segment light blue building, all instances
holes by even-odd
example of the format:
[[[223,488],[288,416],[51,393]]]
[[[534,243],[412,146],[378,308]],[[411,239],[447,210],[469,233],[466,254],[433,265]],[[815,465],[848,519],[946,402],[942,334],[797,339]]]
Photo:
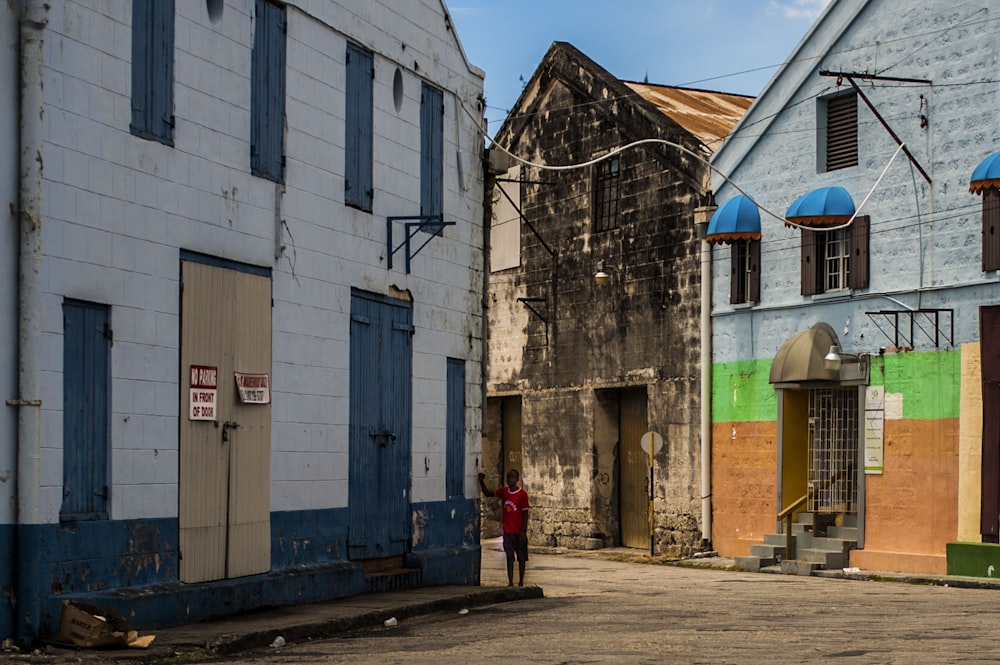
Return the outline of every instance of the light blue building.
[[[973,184],[984,196],[970,194],[970,180],[977,165],[1000,148],[1000,89],[995,76],[1000,34],[995,5],[981,1],[832,0],[713,158],[715,198],[720,207],[739,196],[749,196],[760,215],[758,233],[731,236],[712,250],[713,543],[723,555],[771,557],[753,548],[784,529],[779,516],[818,515],[811,524],[839,528],[847,557],[834,563],[872,570],[978,574],[962,567],[978,544],[998,542],[1000,469],[991,380],[1000,289],[995,185]]]
[[[11,215],[0,239],[6,288],[0,290],[0,379],[8,405],[0,420],[0,637],[28,641],[56,634],[63,600],[76,598],[120,610],[141,630],[259,606],[314,601],[391,585],[479,582],[476,472],[480,447],[483,361],[482,72],[467,61],[444,2],[189,0],[27,0],[0,8],[0,36],[9,47],[0,58],[0,128],[9,147],[0,167],[0,184]]]

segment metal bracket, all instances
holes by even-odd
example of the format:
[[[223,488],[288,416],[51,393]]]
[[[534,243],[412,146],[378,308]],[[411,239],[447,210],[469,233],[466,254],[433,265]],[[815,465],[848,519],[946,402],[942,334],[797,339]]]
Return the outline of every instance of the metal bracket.
[[[884,336],[898,349],[905,347],[912,349],[915,345],[914,335],[918,331],[938,348],[943,340],[950,346],[954,346],[954,309],[919,309],[917,310],[892,310],[870,311],[865,313]],[[880,321],[891,330],[887,332]],[[947,326],[947,334],[943,331]]]
[[[400,249],[405,247],[405,270],[408,275],[411,271],[411,260],[433,239],[441,235],[444,227],[456,225],[456,221],[443,221],[443,215],[396,216],[387,216],[387,246],[388,250],[387,265],[390,271],[393,267],[393,255]],[[405,221],[405,239],[397,246],[393,248],[393,235],[392,224],[397,221]],[[411,240],[417,232],[428,229],[432,233],[421,245],[414,250],[411,249]]]
[[[542,298],[536,297],[532,298],[524,297],[518,297],[516,300],[524,305],[545,324],[546,347],[548,344],[548,319],[540,313],[533,305],[532,303],[547,303],[547,298]]]

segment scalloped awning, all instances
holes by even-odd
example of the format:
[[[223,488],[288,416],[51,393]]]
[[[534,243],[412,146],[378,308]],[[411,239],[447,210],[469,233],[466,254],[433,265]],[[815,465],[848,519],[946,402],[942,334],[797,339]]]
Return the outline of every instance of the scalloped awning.
[[[705,239],[710,243],[730,243],[735,240],[760,239],[761,235],[760,215],[756,204],[748,197],[744,195],[738,195],[727,201],[715,211],[709,223]]]
[[[844,188],[837,186],[831,186],[813,190],[795,200],[788,209],[785,216],[787,221],[797,225],[815,228],[822,228],[842,224],[850,220],[855,214],[856,209],[852,198]]]
[[[1000,189],[1000,151],[989,156],[985,159],[976,167],[971,176],[969,188],[970,192],[981,194],[986,190],[992,188]]]

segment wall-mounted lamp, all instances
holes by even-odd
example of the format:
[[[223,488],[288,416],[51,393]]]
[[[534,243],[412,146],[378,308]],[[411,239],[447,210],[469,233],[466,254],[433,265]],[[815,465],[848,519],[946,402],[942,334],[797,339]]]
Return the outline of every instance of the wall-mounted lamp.
[[[597,271],[594,275],[594,279],[596,284],[601,285],[607,284],[610,280],[611,275],[606,267],[602,265],[599,265]]]
[[[824,367],[829,370],[836,371],[840,369],[842,363],[842,359],[840,347],[836,344],[831,346],[828,353],[824,358]]]
[[[835,344],[830,347],[828,354],[824,358],[824,366],[826,370],[838,372],[841,380],[855,380],[861,378],[867,378],[868,362],[868,354],[859,354],[845,353]]]

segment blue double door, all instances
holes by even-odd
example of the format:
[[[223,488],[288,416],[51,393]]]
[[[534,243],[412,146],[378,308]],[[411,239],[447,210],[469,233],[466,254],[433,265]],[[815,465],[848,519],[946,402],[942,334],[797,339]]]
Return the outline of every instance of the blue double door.
[[[355,290],[352,294],[350,343],[350,380],[349,505],[350,519],[348,539],[349,558],[355,560],[394,557],[406,552],[410,529],[412,337],[412,303]]]

